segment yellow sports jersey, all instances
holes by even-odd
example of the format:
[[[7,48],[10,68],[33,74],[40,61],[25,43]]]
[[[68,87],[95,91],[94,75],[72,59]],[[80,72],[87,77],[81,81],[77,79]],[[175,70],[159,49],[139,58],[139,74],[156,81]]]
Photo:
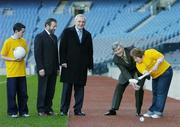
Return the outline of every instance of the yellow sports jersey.
[[[13,51],[16,47],[21,46],[26,50],[26,55],[27,53],[27,44],[25,40],[25,39],[22,38],[18,39],[14,39],[11,37],[9,38],[5,41],[1,51],[1,55],[7,57],[14,58]],[[8,77],[21,77],[26,75],[26,68],[24,60],[20,61],[5,61],[6,67],[7,78]]]
[[[150,49],[146,50],[144,54],[142,63],[136,63],[136,66],[139,71],[139,72],[143,74],[146,71],[150,71],[154,66],[159,58],[163,57],[163,54],[154,49]],[[170,66],[170,65],[165,59],[159,66],[157,70],[152,72],[150,75],[151,75],[153,79],[158,77],[164,73]]]

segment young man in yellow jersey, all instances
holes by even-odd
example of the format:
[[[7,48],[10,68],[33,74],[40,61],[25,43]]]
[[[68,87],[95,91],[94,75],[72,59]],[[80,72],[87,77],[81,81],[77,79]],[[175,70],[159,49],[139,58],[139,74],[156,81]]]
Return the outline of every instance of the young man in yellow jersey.
[[[154,49],[149,49],[144,51],[140,49],[136,48],[135,48],[130,51],[131,55],[134,59],[136,62],[136,66],[139,72],[143,74],[149,74],[152,78],[152,89],[153,97],[152,104],[148,111],[144,114],[144,117],[159,118],[161,118],[163,114],[164,109],[166,100],[171,82],[173,74],[173,71],[170,64],[165,60],[163,54]]]
[[[25,117],[29,117],[28,110],[27,102],[28,98],[27,92],[26,75],[26,67],[24,59],[24,57],[22,58],[15,58],[13,53],[15,48],[20,46],[24,48],[26,51],[27,54],[27,45],[26,41],[23,37],[25,31],[25,27],[24,25],[20,23],[16,23],[13,27],[14,34],[5,41],[2,48],[1,53],[1,58],[5,60],[7,79],[7,102],[8,107],[7,112],[9,116],[15,118],[19,116]],[[18,102],[16,104],[16,97],[17,95],[17,100]]]

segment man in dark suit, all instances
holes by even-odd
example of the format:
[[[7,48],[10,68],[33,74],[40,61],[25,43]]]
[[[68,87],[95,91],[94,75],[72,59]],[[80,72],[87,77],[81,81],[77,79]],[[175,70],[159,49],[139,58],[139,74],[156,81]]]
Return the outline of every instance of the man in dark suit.
[[[54,96],[57,74],[59,70],[58,53],[57,38],[54,34],[57,24],[57,22],[55,19],[51,18],[49,18],[45,23],[45,30],[42,32],[36,35],[34,43],[34,52],[37,69],[38,77],[38,87],[37,106],[38,116],[49,115],[54,115],[54,113],[52,107],[52,101]]]
[[[93,67],[93,48],[91,34],[86,30],[84,28],[85,23],[86,19],[84,15],[80,14],[78,14],[75,18],[75,26],[68,28],[65,29],[62,34],[61,39],[59,50],[60,52],[60,64],[62,68],[61,73],[61,80],[63,83],[63,88],[61,102],[61,107],[60,109],[61,115],[67,115],[67,113],[69,109],[71,97],[72,90],[72,86],[74,86],[74,92],[75,90],[74,98],[75,96],[74,114],[76,115],[83,116],[86,114],[81,111],[83,105],[84,95],[84,87],[86,84],[87,77],[87,73],[88,69],[92,69]]]
[[[117,85],[115,89],[113,98],[112,103],[111,109],[107,112],[106,111],[105,115],[116,115],[116,110],[118,110],[120,105],[123,94],[125,90],[129,84],[129,79],[136,78],[141,75],[140,74],[137,70],[136,67],[136,65],[133,59],[130,55],[130,50],[134,47],[129,47],[125,48],[118,42],[116,42],[113,46],[113,51],[115,55],[114,56],[113,60],[116,65],[117,65],[121,72],[120,76],[119,77]],[[135,91],[136,107],[136,115],[139,116],[141,112],[141,107],[142,105],[144,92],[143,87],[145,81],[143,78],[138,84],[138,86],[135,84],[131,84],[135,87],[136,87],[140,86],[140,89],[134,88],[138,90]]]

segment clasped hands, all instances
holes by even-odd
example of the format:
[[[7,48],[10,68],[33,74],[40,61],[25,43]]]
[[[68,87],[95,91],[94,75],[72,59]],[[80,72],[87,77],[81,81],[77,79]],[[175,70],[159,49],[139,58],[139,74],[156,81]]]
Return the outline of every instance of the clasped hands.
[[[130,85],[132,85],[135,90],[139,90],[140,88],[140,86],[135,83],[130,83]]]
[[[145,73],[141,76],[136,79],[129,79],[130,86],[131,84],[135,90],[139,90],[140,88],[140,86],[136,84],[140,81],[138,80],[141,80],[147,76],[150,75],[151,71],[147,72],[149,71],[145,71]]]

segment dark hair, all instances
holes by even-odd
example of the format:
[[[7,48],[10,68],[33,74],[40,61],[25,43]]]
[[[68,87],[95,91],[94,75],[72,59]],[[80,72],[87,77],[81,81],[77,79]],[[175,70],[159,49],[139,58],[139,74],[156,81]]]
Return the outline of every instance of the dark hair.
[[[16,23],[15,25],[14,23],[13,29],[14,33],[17,29],[18,32],[21,31],[22,27],[23,28],[25,29],[25,25],[24,25],[21,23]]]
[[[45,28],[47,24],[48,25],[50,26],[51,24],[51,22],[53,22],[57,23],[57,20],[53,18],[48,18],[45,23]]]
[[[144,54],[144,51],[138,48],[134,48],[130,51],[130,55],[133,57],[137,57],[142,58]]]

